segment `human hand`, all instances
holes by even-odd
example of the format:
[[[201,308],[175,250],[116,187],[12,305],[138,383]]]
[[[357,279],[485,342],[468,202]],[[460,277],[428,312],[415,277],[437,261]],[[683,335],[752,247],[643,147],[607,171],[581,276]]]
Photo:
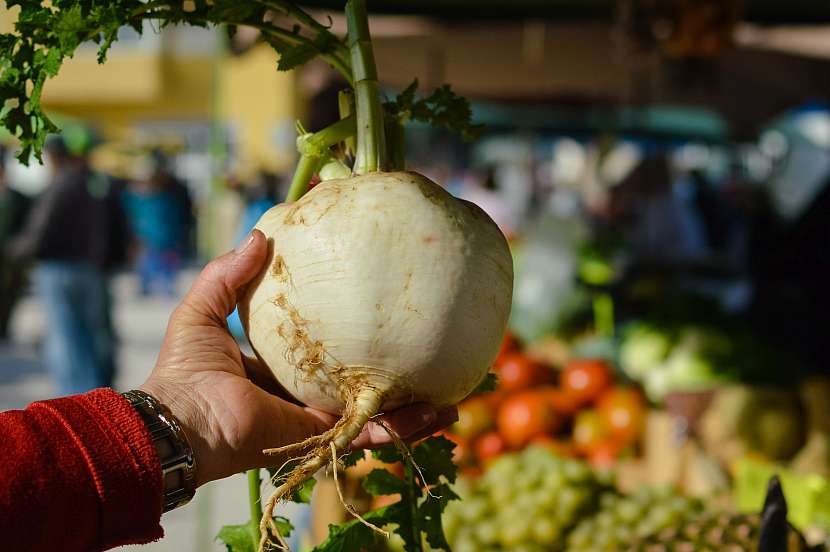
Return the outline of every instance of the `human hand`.
[[[148,379],[140,388],[168,408],[181,425],[194,451],[197,486],[250,468],[281,465],[286,459],[262,454],[262,450],[298,442],[331,428],[339,418],[330,414],[293,404],[265,390],[279,388],[269,370],[257,361],[244,356],[228,331],[225,320],[233,310],[243,289],[261,269],[267,256],[267,240],[261,232],[254,231],[237,249],[214,260],[203,270],[187,295],[171,316],[156,366]],[[384,423],[404,439],[415,439],[431,434],[458,419],[455,407],[438,412],[427,404],[415,404],[383,415]],[[381,445],[390,442],[389,434],[379,425],[369,423],[352,445],[361,448]]]

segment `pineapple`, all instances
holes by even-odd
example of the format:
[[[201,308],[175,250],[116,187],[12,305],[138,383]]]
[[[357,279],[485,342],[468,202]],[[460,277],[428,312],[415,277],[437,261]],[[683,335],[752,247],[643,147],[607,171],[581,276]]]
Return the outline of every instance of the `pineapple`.
[[[760,546],[761,528],[761,514],[746,515],[721,513],[722,514],[704,514],[692,521],[660,532],[635,543],[628,548],[628,552],[752,552],[763,550]],[[787,548],[769,548],[777,552],[799,552],[808,550],[805,541],[795,529],[788,525],[784,539]]]

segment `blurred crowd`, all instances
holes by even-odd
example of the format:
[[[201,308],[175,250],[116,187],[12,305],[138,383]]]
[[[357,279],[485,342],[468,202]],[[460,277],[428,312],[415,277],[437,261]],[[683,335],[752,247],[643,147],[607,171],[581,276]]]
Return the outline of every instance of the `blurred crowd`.
[[[0,171],[0,286],[0,339],[8,339],[10,318],[15,304],[31,285],[46,312],[47,329],[42,346],[43,359],[60,395],[74,394],[94,388],[111,386],[116,372],[116,334],[113,326],[110,278],[114,270],[130,264],[136,267],[142,294],[174,294],[176,274],[185,258],[192,253],[194,214],[188,189],[170,173],[165,156],[158,152],[148,154],[146,172],[134,180],[122,181],[92,169],[89,160],[89,144],[71,148],[59,135],[48,138],[44,148],[44,161],[49,171],[49,184],[38,197],[30,198],[11,188],[5,166]]]

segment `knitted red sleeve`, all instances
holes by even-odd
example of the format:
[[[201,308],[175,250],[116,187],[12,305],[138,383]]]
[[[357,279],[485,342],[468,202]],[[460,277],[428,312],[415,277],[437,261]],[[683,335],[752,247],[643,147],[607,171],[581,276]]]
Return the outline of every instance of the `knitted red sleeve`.
[[[24,410],[16,410],[0,413],[0,549],[20,551],[64,550],[69,551],[102,550],[125,544],[147,543],[164,535],[160,525],[162,498],[162,481],[160,463],[154,445],[143,421],[123,397],[110,389],[98,389],[85,394],[34,403]]]

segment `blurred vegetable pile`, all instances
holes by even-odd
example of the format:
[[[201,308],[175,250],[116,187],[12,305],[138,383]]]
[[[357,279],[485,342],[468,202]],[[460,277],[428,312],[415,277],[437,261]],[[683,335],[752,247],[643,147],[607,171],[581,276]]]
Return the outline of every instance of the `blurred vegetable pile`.
[[[562,368],[558,369],[523,350],[515,337],[508,333],[494,367],[498,384],[495,390],[468,398],[459,407],[459,420],[450,430],[448,436],[457,444],[456,458],[468,473],[474,472],[505,452],[520,450],[531,444],[538,444],[564,457],[587,459],[593,466],[605,468],[611,466],[616,458],[631,451],[640,439],[646,411],[645,401],[638,389],[616,383],[611,363],[601,358],[568,358],[563,346]]]

